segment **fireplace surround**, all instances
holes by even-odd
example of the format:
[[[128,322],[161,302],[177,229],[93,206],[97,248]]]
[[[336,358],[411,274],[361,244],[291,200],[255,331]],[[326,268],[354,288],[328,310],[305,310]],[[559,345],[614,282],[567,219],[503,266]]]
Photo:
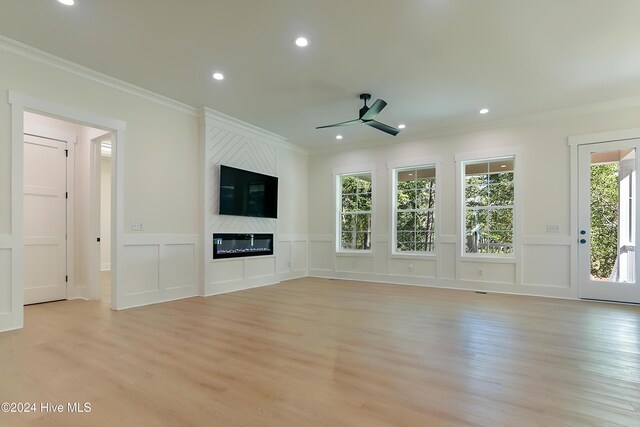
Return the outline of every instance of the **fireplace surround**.
[[[258,234],[216,233],[213,236],[213,259],[218,259],[255,256],[273,255],[273,234]]]

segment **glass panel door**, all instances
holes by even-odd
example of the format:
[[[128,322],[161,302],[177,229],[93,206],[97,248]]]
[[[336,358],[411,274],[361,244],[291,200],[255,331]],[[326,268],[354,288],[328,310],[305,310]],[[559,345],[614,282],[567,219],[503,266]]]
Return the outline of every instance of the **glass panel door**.
[[[635,249],[637,238],[637,211],[636,207],[637,163],[638,140],[632,140],[584,145],[579,147],[579,228],[578,233],[579,279],[579,294],[581,298],[640,303],[640,287],[637,283],[636,266],[638,262],[638,255]]]

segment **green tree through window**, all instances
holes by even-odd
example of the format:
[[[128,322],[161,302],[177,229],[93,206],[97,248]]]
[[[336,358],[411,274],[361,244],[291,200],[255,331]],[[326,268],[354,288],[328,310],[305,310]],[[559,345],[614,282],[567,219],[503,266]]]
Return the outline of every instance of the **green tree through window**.
[[[395,251],[400,252],[433,252],[435,245],[435,218],[434,214],[436,185],[435,166],[425,166],[420,168],[402,169],[394,170],[395,176],[395,199],[394,203],[395,213]]]
[[[513,254],[514,216],[514,200],[515,196],[514,183],[514,157],[478,162],[469,162],[464,164],[465,178],[464,188],[465,216],[465,253],[490,254]]]
[[[340,250],[371,250],[372,190],[371,173],[363,173],[355,175],[343,175],[339,176],[340,199],[340,209],[339,228],[338,233],[340,237]]]

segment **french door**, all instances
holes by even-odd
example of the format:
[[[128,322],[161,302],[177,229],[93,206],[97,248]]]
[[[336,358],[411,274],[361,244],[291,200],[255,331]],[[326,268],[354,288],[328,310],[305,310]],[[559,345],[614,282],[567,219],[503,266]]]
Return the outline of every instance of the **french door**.
[[[640,258],[635,246],[638,241],[637,174],[640,139],[580,145],[578,149],[579,159],[578,171],[579,177],[578,200],[579,218],[578,227],[579,298],[636,303],[640,303],[640,287],[636,270]]]

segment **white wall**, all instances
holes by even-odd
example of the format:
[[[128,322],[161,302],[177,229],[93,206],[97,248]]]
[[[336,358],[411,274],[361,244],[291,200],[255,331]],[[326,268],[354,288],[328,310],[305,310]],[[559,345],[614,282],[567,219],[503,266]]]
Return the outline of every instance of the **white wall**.
[[[101,239],[100,250],[100,267],[102,271],[107,271],[111,269],[111,185],[111,158],[106,156],[101,156],[100,187],[100,235]]]
[[[314,153],[310,156],[309,179],[309,232],[310,275],[421,285],[576,298],[577,290],[571,287],[570,264],[572,245],[570,238],[570,188],[568,136],[639,127],[640,121],[640,108],[628,108],[623,110],[609,111],[539,121],[531,123],[436,138],[404,142],[391,141],[388,145],[348,150],[348,146],[338,152]],[[520,180],[520,203],[518,207],[521,223],[521,238],[514,258],[496,262],[461,259],[460,233],[456,227],[456,154],[474,152],[489,152],[511,147],[521,151],[516,171]],[[388,162],[413,160],[422,157],[441,157],[437,199],[440,210],[439,250],[436,258],[390,257],[390,214]],[[332,170],[373,163],[376,170],[377,192],[375,201],[374,252],[372,256],[336,256],[334,238],[335,221]],[[560,234],[547,233],[546,224],[560,225]],[[478,274],[481,268],[485,275]]]

